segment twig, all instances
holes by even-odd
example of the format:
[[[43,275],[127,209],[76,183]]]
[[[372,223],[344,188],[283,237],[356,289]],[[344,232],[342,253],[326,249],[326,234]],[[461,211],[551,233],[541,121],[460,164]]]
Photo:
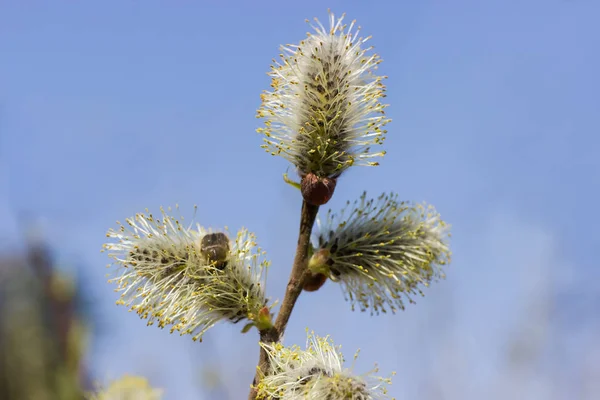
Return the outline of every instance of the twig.
[[[291,273],[284,298],[275,322],[273,328],[266,330],[260,331],[260,341],[264,343],[278,342],[282,336],[285,330],[295,304],[302,291],[303,282],[305,282],[308,259],[308,251],[312,229],[318,212],[319,207],[308,204],[304,201],[303,202],[301,213],[299,234],[296,252]],[[265,351],[261,346],[259,360],[253,386],[259,382],[261,375],[268,372],[269,367],[269,359]],[[256,391],[253,387],[250,392],[248,400],[255,400],[257,395]]]

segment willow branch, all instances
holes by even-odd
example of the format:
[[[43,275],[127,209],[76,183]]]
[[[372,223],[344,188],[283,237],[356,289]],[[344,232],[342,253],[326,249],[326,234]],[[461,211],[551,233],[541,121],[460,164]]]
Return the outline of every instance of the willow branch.
[[[302,291],[303,284],[307,275],[308,252],[310,241],[311,232],[318,212],[319,207],[311,205],[303,201],[301,213],[299,235],[294,261],[287,286],[285,295],[273,327],[269,329],[260,332],[260,341],[264,343],[269,343],[278,342],[281,338],[285,330],[296,302]],[[254,379],[254,386],[258,383],[262,374],[267,373],[270,367],[268,356],[265,350],[261,346],[256,375]],[[248,399],[252,400],[256,399],[256,390],[251,389]]]

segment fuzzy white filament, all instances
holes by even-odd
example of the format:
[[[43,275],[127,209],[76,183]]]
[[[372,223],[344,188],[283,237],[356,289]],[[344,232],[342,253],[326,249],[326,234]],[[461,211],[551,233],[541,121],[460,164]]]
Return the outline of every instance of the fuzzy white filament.
[[[378,377],[371,374],[378,372],[377,368],[360,376],[352,374],[352,369],[343,368],[344,359],[339,347],[334,346],[333,342],[327,337],[318,337],[312,333],[308,335],[306,350],[301,350],[298,346],[286,347],[279,343],[273,344],[260,343],[263,348],[267,353],[271,364],[271,372],[262,378],[257,387],[258,399],[313,400],[332,399],[366,400],[385,399],[387,392],[386,384],[391,384],[391,379]]]
[[[202,238],[214,233],[197,225],[196,229],[182,226],[181,222],[161,209],[162,220],[148,213],[141,213],[121,224],[118,230],[111,230],[106,234],[117,241],[103,245],[117,267],[118,276],[110,280],[118,285],[117,291],[121,292],[119,303],[127,306],[150,324],[157,322],[160,327],[171,325],[171,332],[178,331],[182,334],[192,334],[194,340],[201,340],[204,333],[221,319],[237,322],[243,319],[255,320],[260,309],[268,303],[264,293],[265,269],[269,263],[260,260],[263,253],[256,246],[253,235],[242,229],[232,243],[225,243],[223,263],[216,265],[201,248]]]
[[[265,135],[263,148],[274,155],[281,155],[295,165],[301,174],[314,173],[320,177],[336,177],[352,165],[379,165],[371,158],[383,156],[386,152],[371,152],[371,146],[382,143],[387,131],[382,129],[389,121],[384,114],[385,105],[379,101],[385,96],[384,77],[373,74],[381,60],[377,54],[369,54],[372,47],[363,47],[370,37],[364,38],[358,36],[360,27],[354,30],[355,21],[348,26],[343,24],[344,15],[337,20],[331,12],[329,18],[330,27],[326,28],[315,18],[316,25],[311,25],[315,31],[297,45],[282,46],[281,63],[274,61],[270,71],[272,91],[263,92],[258,117],[266,118],[265,127],[257,130]]]
[[[449,227],[440,218],[433,207],[398,201],[395,194],[383,194],[375,200],[366,200],[366,192],[351,206],[349,201],[346,208],[338,215],[328,212],[324,227],[319,226],[316,249],[324,249],[328,257],[327,261],[321,265],[312,265],[313,272],[327,274],[332,280],[341,282],[345,294],[352,304],[353,309],[357,303],[362,311],[370,309],[372,313],[386,312],[386,305],[395,313],[398,308],[404,309],[402,295],[412,301],[411,294],[422,293],[419,285],[428,286],[431,281],[445,277],[441,267],[449,262],[451,255],[446,241],[449,236]]]

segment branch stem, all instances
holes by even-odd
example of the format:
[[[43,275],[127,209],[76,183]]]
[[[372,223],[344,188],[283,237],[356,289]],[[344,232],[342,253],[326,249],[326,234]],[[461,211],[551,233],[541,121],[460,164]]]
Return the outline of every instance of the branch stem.
[[[260,331],[260,341],[264,343],[274,343],[279,342],[285,330],[296,302],[302,291],[303,284],[307,277],[308,252],[310,241],[311,232],[318,212],[319,206],[314,206],[303,201],[301,213],[299,235],[294,261],[287,286],[285,295],[273,327],[271,329]],[[268,356],[265,350],[261,346],[256,375],[254,379],[254,385],[258,383],[262,374],[267,372],[270,367]],[[251,388],[248,400],[255,400],[257,395],[256,390]]]

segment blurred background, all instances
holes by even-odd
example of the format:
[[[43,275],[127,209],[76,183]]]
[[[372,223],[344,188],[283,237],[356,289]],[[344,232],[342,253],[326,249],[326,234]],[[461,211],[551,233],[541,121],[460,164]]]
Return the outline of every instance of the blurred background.
[[[600,95],[600,3],[591,0],[397,1],[213,2],[119,1],[85,2],[0,0],[0,399],[80,399],[82,392],[129,374],[143,376],[168,399],[245,399],[258,359],[257,332],[240,335],[238,325],[221,324],[208,332],[202,344],[151,326],[115,304],[117,295],[106,281],[108,257],[100,252],[107,230],[138,211],[179,204],[187,219],[198,204],[197,222],[210,227],[250,228],[272,260],[267,290],[273,299],[282,298],[297,238],[300,195],[281,180],[289,164],[262,151],[255,116],[260,94],[270,83],[266,73],[281,44],[299,42],[308,30],[304,18],[327,20],[327,8],[356,20],[384,60],[379,71],[388,76],[389,132],[380,168],[354,168],[341,178],[329,207],[336,209],[366,190],[374,196],[393,189],[404,199],[432,203],[452,226],[453,262],[447,270],[448,279],[426,289],[426,296],[397,315],[374,316],[351,311],[338,286],[329,282],[317,293],[302,295],[285,335],[285,344],[304,344],[306,326],[320,335],[330,334],[349,359],[358,347],[362,350],[354,371],[367,372],[378,362],[382,376],[397,371],[390,393],[398,399],[596,399],[600,397],[600,285],[598,217],[593,207],[600,203]]]

